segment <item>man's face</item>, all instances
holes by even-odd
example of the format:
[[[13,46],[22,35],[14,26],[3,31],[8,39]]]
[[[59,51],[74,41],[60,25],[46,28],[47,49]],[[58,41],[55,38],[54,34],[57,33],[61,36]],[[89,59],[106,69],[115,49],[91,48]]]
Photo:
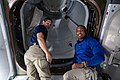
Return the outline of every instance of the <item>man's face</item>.
[[[50,28],[52,24],[51,20],[45,20],[47,21],[43,21],[43,25],[48,29]]]
[[[76,38],[79,39],[83,39],[85,37],[86,33],[85,29],[82,27],[77,27],[76,30]]]

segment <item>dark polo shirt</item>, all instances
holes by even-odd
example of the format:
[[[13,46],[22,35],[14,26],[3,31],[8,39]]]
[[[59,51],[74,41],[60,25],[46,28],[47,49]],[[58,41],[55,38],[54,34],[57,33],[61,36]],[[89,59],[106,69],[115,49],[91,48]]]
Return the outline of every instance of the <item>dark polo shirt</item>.
[[[37,37],[37,33],[38,33],[42,32],[44,36],[44,40],[46,41],[48,32],[46,28],[42,25],[38,25],[35,29],[32,34],[31,41],[32,44],[37,43],[38,45]]]

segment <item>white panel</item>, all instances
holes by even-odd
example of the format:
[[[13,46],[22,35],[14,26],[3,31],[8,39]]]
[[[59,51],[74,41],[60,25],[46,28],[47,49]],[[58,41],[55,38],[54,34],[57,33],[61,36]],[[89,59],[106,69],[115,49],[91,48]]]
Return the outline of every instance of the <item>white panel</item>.
[[[5,25],[6,27],[4,20],[3,14],[2,11],[3,13],[2,9],[1,5],[2,6],[0,3],[0,80],[7,80],[11,77],[9,76],[13,76],[14,74],[13,66],[11,58],[9,45],[8,41],[8,37],[6,32],[9,32],[5,30],[7,29],[6,28]]]
[[[120,47],[120,5],[116,4],[112,4],[114,5],[110,4],[108,7],[106,17],[105,15],[105,19],[103,27],[102,34],[100,35],[104,36],[103,41],[103,45],[111,50],[113,50],[117,47]]]

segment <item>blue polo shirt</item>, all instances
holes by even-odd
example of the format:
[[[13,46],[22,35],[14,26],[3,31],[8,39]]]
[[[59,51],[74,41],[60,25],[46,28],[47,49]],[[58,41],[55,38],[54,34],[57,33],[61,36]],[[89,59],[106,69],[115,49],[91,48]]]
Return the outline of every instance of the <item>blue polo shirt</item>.
[[[105,60],[104,53],[104,51],[102,47],[99,42],[95,39],[91,37],[87,36],[81,41],[78,40],[76,44],[75,45],[75,52],[74,56],[73,63],[77,63],[86,62],[84,61],[88,62],[88,65],[86,66],[96,66]]]
[[[44,36],[44,38],[45,42],[47,37],[48,32],[46,28],[42,25],[38,25],[35,29],[32,34],[31,41],[32,45],[33,43],[37,43],[38,45],[37,37],[37,33],[38,33],[42,32]]]

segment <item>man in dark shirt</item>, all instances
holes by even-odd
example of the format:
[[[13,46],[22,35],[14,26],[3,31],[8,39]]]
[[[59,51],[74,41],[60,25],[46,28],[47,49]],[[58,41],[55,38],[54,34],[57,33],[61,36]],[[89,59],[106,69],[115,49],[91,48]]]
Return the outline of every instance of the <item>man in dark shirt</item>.
[[[97,66],[105,60],[104,55],[104,51],[102,47],[98,41],[93,38],[89,36],[87,36],[87,31],[85,27],[86,26],[81,25],[77,26],[76,31],[77,43],[75,45],[75,52],[73,61],[72,70],[69,71],[64,74],[63,79],[64,80],[91,80],[90,74],[91,76],[95,76],[96,75],[92,75],[92,71],[91,69]],[[92,80],[96,80],[98,78],[92,78]],[[95,70],[94,72],[96,72]],[[88,78],[90,79],[87,79]]]
[[[52,59],[51,53],[49,52],[46,44],[46,40],[48,32],[47,30],[49,29],[52,23],[52,19],[47,17],[48,18],[46,18],[42,21],[42,25],[38,25],[33,32],[31,39],[32,46],[30,46],[28,50],[26,52],[24,56],[24,60],[27,68],[27,72],[28,80],[39,80],[39,78],[40,77],[41,80],[51,80],[51,76],[49,68],[49,64],[51,63]],[[39,76],[38,78],[37,74],[39,74]]]

